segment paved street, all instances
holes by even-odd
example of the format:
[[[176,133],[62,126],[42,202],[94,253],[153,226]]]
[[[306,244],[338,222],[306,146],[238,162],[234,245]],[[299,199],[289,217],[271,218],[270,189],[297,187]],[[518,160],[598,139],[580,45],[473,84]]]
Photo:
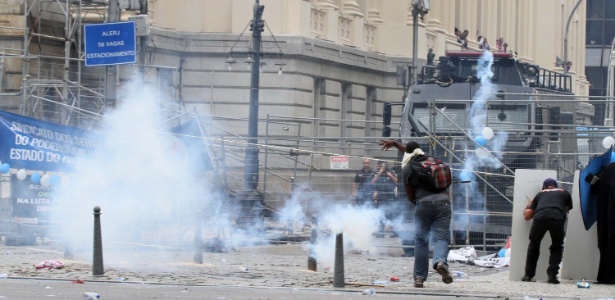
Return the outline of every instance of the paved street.
[[[508,267],[499,269],[485,268],[451,262],[450,269],[455,274],[460,273],[452,284],[442,284],[438,275],[432,273],[422,289],[412,287],[412,267],[415,260],[411,257],[401,257],[399,248],[385,247],[378,253],[367,253],[348,248],[344,259],[346,289],[333,289],[333,272],[331,264],[319,260],[317,272],[307,271],[307,251],[302,244],[271,245],[267,244],[242,247],[227,253],[203,253],[203,264],[193,263],[193,252],[187,249],[151,248],[140,247],[119,252],[105,251],[105,276],[92,276],[91,253],[76,251],[74,259],[64,259],[62,246],[46,245],[12,247],[0,245],[0,274],[6,274],[9,279],[0,279],[0,299],[40,299],[50,297],[57,299],[79,299],[85,291],[97,292],[105,299],[360,299],[365,297],[358,292],[372,287],[376,293],[375,298],[392,299],[414,297],[418,299],[431,297],[439,298],[456,295],[465,299],[482,298],[522,299],[526,296],[534,298],[553,299],[595,299],[613,297],[615,290],[612,286],[593,284],[590,289],[578,289],[575,281],[565,280],[559,286],[541,282],[529,283],[508,280]],[[45,260],[61,260],[66,267],[60,269],[35,269],[34,265]],[[376,242],[395,244],[398,240],[384,238]],[[400,282],[389,282],[390,276],[400,276]],[[70,282],[79,279],[85,284],[75,284]]]
[[[362,299],[366,297],[384,299],[486,299],[482,297],[456,297],[452,295],[413,295],[405,293],[380,292],[376,291],[375,295],[369,296],[361,295],[359,291],[351,289],[308,289],[286,288],[250,287],[228,286],[186,286],[151,284],[114,283],[102,282],[87,282],[83,284],[73,284],[67,281],[51,280],[14,279],[0,281],[0,299],[83,299],[83,292],[94,292],[99,294],[101,299],[210,299],[221,300],[244,299],[293,299],[297,300],[318,299],[346,300],[353,299]]]

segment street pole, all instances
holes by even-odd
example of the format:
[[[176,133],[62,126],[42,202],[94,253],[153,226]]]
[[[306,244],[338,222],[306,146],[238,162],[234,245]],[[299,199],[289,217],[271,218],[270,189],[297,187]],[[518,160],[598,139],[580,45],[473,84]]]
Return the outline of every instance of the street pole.
[[[253,11],[253,19],[250,28],[252,32],[252,46],[251,53],[253,57],[253,62],[251,68],[250,100],[249,107],[248,142],[246,149],[244,172],[244,179],[246,190],[250,192],[257,189],[259,178],[259,161],[257,144],[258,126],[259,83],[261,52],[261,34],[264,30],[264,23],[262,16],[264,10],[264,6],[259,4],[259,0],[255,0]]]
[[[418,45],[418,23],[419,9],[417,5],[413,5],[412,9],[413,21],[413,43],[412,66],[412,82],[407,84],[406,91],[404,91],[405,96],[410,85],[414,85],[417,81],[417,72],[418,68],[417,67]]]
[[[564,47],[563,62],[564,73],[568,73],[565,66],[568,62],[568,38],[569,28],[573,15],[583,0],[578,0],[578,1],[574,7],[568,18],[565,30],[564,39]]]
[[[118,67],[114,65],[110,66],[106,66],[105,69],[105,92],[106,106],[109,108],[114,108],[116,104],[117,100],[117,81]],[[108,14],[107,18],[106,23],[112,23],[120,21],[121,10],[119,4],[119,0],[109,0]]]
[[[138,37],[138,60],[139,74],[142,84],[145,79],[145,65],[146,61],[145,58],[146,56],[147,38],[146,34]],[[139,14],[147,16],[148,12],[148,4],[146,0],[140,0]]]

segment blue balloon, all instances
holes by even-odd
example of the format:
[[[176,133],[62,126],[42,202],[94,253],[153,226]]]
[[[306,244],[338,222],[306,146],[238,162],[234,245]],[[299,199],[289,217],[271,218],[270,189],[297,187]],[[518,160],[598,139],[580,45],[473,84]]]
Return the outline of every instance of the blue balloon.
[[[462,171],[459,176],[460,180],[464,181],[468,181],[472,180],[473,176],[473,173],[470,171]]]
[[[502,248],[503,249],[500,249],[498,253],[498,257],[505,257],[506,249]]]
[[[31,176],[31,182],[35,184],[39,184],[41,179],[41,175],[37,172],[34,172]]]
[[[10,164],[6,163],[2,163],[4,164],[0,165],[0,172],[3,172],[1,173],[5,174],[9,173],[10,169]]]
[[[59,175],[55,174],[50,177],[50,185],[55,186],[61,185],[60,184],[61,180]]]
[[[484,147],[486,145],[487,141],[483,136],[476,136],[474,139],[475,143],[476,143],[482,147]]]

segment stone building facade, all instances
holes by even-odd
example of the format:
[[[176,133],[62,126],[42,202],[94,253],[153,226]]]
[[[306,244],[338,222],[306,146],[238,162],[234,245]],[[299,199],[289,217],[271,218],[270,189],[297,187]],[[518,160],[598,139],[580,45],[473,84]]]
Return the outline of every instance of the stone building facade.
[[[260,0],[266,8],[263,17],[267,24],[263,37],[263,49],[269,52],[282,52],[283,56],[264,57],[260,83],[259,117],[278,115],[290,117],[342,120],[311,128],[313,136],[379,136],[383,102],[402,102],[403,89],[397,82],[396,68],[412,63],[413,37],[412,0]],[[249,47],[250,33],[246,28],[252,17],[253,0],[209,0],[193,1],[149,0],[147,11],[151,30],[147,40],[145,65],[157,72],[148,72],[147,80],[163,88],[168,97],[189,110],[195,110],[203,114],[244,119],[248,113],[250,74],[243,62],[246,57],[233,56],[237,62],[230,71],[225,63],[231,50],[245,50]],[[430,0],[430,10],[418,22],[417,58],[419,67],[424,63],[428,49],[432,48],[437,57],[448,51],[461,49],[453,29],[468,30],[469,49],[478,49],[477,35],[485,36],[494,51],[497,39],[502,38],[519,59],[535,63],[544,68],[561,71],[561,66],[555,66],[556,56],[562,56],[564,33],[568,18],[572,19],[568,36],[568,57],[575,62],[573,91],[579,95],[588,95],[589,85],[583,73],[585,57],[585,4],[572,13],[576,0]],[[63,33],[61,9],[45,7],[56,12],[44,14],[39,0],[0,0],[0,18],[5,26],[0,26],[0,46],[2,53],[15,54],[27,42],[28,53],[62,57],[69,50],[74,57],[75,47],[61,41]],[[22,60],[9,57],[3,60],[1,92],[4,96],[3,108],[15,111],[21,100],[14,93],[23,88],[24,76]],[[91,74],[100,73],[102,68],[83,68],[79,72],[73,62],[39,64],[38,72],[30,63],[30,78],[40,75],[62,77],[61,71],[67,65],[75,72]],[[82,23],[104,22],[105,6],[95,7],[82,12]],[[134,74],[134,66],[123,66],[120,72],[121,83],[129,80]],[[38,30],[29,20],[38,13],[45,26]],[[13,29],[31,27],[28,32],[45,35],[24,39],[24,30]],[[125,10],[121,20],[126,20],[137,12]],[[72,3],[95,4],[100,1],[66,1]],[[238,133],[246,132],[238,125]],[[73,23],[77,14],[71,13]],[[78,36],[79,28],[71,34]]]

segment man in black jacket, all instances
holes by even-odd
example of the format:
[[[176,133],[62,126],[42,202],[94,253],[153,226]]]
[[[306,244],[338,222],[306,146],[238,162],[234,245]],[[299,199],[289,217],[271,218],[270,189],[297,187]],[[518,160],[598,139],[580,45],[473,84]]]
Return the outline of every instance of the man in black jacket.
[[[531,281],[535,275],[537,262],[539,257],[540,244],[547,231],[551,236],[552,242],[550,249],[549,265],[547,269],[548,279],[547,283],[556,284],[560,283],[557,277],[559,270],[559,265],[562,259],[564,238],[565,236],[565,224],[568,212],[572,207],[572,199],[570,193],[562,189],[558,189],[558,184],[556,180],[548,177],[543,183],[542,191],[537,194],[527,205],[524,211],[524,216],[525,220],[533,219],[533,223],[531,228],[529,237],[530,241],[527,252],[525,271],[522,281]]]

